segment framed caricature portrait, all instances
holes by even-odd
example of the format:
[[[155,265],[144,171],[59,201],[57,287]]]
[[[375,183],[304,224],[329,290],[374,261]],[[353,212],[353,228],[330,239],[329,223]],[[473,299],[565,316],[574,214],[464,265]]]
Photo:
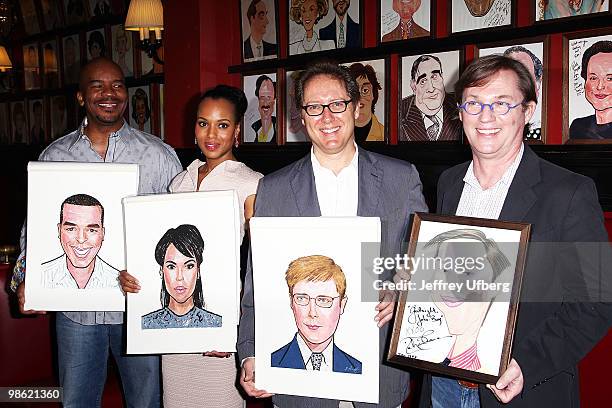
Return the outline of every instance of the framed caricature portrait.
[[[242,54],[243,62],[249,62],[274,58],[278,57],[278,17],[277,13],[276,0],[241,0],[240,7],[242,42]]]
[[[92,20],[99,20],[109,16],[112,14],[111,4],[111,0],[88,0],[89,4],[89,12]]]
[[[379,20],[379,40],[381,43],[407,40],[415,38],[430,37],[432,32],[434,32],[435,12],[435,6],[431,0],[411,1],[406,2],[397,0],[379,0],[380,19]]]
[[[57,42],[56,40],[46,42],[42,43],[43,65],[43,81],[45,88],[56,88],[60,86],[58,53]]]
[[[370,217],[254,217],[249,221],[252,241],[253,287],[255,310],[255,355],[257,362],[256,387],[273,393],[378,403],[379,349],[379,331],[373,318],[373,302],[362,301],[363,286],[362,271],[372,264],[372,259],[363,256],[362,243],[372,243],[372,257],[379,257],[380,219]]]
[[[78,83],[81,63],[80,46],[79,34],[74,34],[74,35],[63,37],[62,41],[63,47],[63,72],[64,84],[73,84]]]
[[[39,33],[40,29],[39,22],[35,5],[34,0],[20,0],[19,2],[21,14],[25,30],[26,35],[31,35]]]
[[[286,71],[286,76],[285,115],[285,143],[296,142],[310,142],[304,125],[302,121],[301,113],[302,109],[297,105],[295,98],[295,83],[299,78],[302,71],[297,70],[295,71]]]
[[[40,99],[31,99],[28,101],[29,111],[29,143],[42,146],[46,144],[47,138],[45,128],[46,130],[45,101],[41,97]]]
[[[39,45],[36,43],[31,43],[23,46],[24,74],[24,85],[26,90],[40,89],[41,85],[41,80],[39,56]]]
[[[277,103],[276,90],[278,89],[277,76],[275,72],[246,76],[243,77],[243,89],[248,101],[248,107],[245,115],[241,133],[242,133],[242,143],[271,144],[278,145],[279,137],[279,132],[277,126]]]
[[[112,58],[114,62],[118,64],[121,68],[125,77],[130,77],[134,76],[133,40],[133,33],[124,30],[124,25],[120,24],[111,27],[112,49]]]
[[[68,122],[67,117],[68,113],[65,94],[51,97],[50,115],[51,117],[51,135],[52,141],[68,133]]]
[[[496,27],[509,26],[513,24],[513,2],[517,0],[451,0],[450,5],[451,10],[450,17],[450,33],[455,33]]]
[[[574,143],[585,143],[612,142],[612,98],[610,94],[610,81],[612,77],[612,32],[608,29],[588,34],[565,36],[564,53],[564,95],[564,140]]]
[[[387,83],[386,59],[380,59],[376,60],[359,61],[340,64],[347,67],[351,75],[357,83],[360,91],[359,110],[359,116],[355,122],[355,140],[359,145],[363,142],[384,142],[386,139],[386,126],[388,118],[387,111],[388,101],[386,97]]]
[[[11,122],[9,118],[9,103],[0,103],[0,145],[6,145],[11,144],[12,138],[11,139],[10,126]]]
[[[86,0],[64,0],[64,13],[66,20],[67,25],[73,25],[85,22],[88,17],[88,11],[87,7]]]
[[[411,272],[411,281],[405,281],[397,304],[388,359],[393,362],[469,381],[493,384],[509,364],[528,241],[530,234],[530,224],[513,223],[484,219],[415,213],[410,239],[407,261],[402,266]]]
[[[24,101],[20,101],[16,102],[10,102],[10,112],[12,135],[12,142],[15,144],[28,144],[29,129],[27,119],[27,113],[26,106]]]
[[[584,16],[609,11],[609,0],[586,0],[578,1],[556,0],[540,1],[542,0],[534,0],[535,16],[535,21],[540,21],[579,16]]]
[[[130,126],[147,133],[151,133],[151,112],[152,114],[150,92],[149,86],[144,86],[128,88],[129,102],[129,120]]]
[[[61,8],[61,2],[54,0],[40,0],[41,7],[45,28],[48,31],[63,27],[63,23],[61,19],[60,6]]]
[[[240,299],[239,203],[236,191],[210,191],[130,197],[123,200],[126,230],[127,269],[139,280],[142,289],[137,293],[130,293],[127,297],[127,353],[132,354],[202,352],[214,350],[222,352],[235,352]]]
[[[322,51],[339,48],[347,48],[360,47],[362,35],[360,8],[360,0],[354,0],[341,1],[337,0],[280,0],[288,2],[288,15],[289,50],[288,55],[294,55]]]
[[[107,43],[105,31],[102,27],[102,29],[94,30],[87,32],[86,39],[87,56],[87,60],[89,61],[95,58],[107,55]]]
[[[487,45],[482,45],[477,48],[476,56],[483,56],[495,54],[504,55],[515,59],[523,63],[532,76],[536,85],[536,91],[538,102],[534,113],[529,123],[529,128],[525,136],[525,140],[545,142],[546,116],[547,74],[547,52],[548,48],[546,39],[543,38],[538,41],[510,42],[500,45],[491,44]]]
[[[66,311],[121,311],[125,309],[125,299],[117,279],[120,270],[125,269],[124,225],[121,202],[122,197],[137,195],[138,185],[138,166],[134,164],[92,163],[29,162],[28,167],[28,218],[27,235],[28,271],[26,276],[25,303],[26,308],[35,310]],[[74,174],[81,175],[75,179]]]
[[[398,141],[402,142],[427,141],[437,142],[448,141],[461,141],[463,132],[456,105],[457,101],[453,92],[454,84],[458,80],[460,68],[462,61],[462,51],[455,50],[444,52],[405,56],[400,58],[400,88],[398,122]]]

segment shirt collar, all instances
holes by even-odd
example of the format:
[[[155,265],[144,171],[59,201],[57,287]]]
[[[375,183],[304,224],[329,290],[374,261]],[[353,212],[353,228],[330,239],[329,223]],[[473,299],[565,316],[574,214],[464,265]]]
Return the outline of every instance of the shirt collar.
[[[296,336],[297,342],[304,361],[305,366],[307,366],[311,358],[313,352],[310,349],[306,344],[299,332]],[[328,345],[325,350],[322,351],[323,357],[322,364],[325,364],[327,366],[332,366],[333,356],[333,343],[334,345],[333,339]]]
[[[80,140],[86,140],[90,142],[89,137],[85,133],[85,129],[89,123],[86,116],[81,123],[75,134],[75,138],[68,148],[69,152]],[[111,132],[109,136],[111,138],[117,138],[117,141],[122,141],[126,142],[130,138],[126,137],[129,134],[130,128],[127,122],[123,119],[123,124],[121,128],[115,132]]]
[[[314,153],[314,147],[311,147],[311,162],[313,167],[313,171],[318,172],[323,172],[325,171],[330,172],[332,171],[322,166],[316,157]],[[346,167],[341,170],[341,172],[348,168],[353,170],[358,171],[358,158],[359,148],[355,142],[353,142],[355,148],[355,152],[353,157],[350,163]]]
[[[510,185],[515,175],[522,158],[524,151],[524,144],[522,143],[519,151],[517,155],[514,160],[504,173],[501,178],[492,188],[500,184],[500,183],[506,186]],[[474,173],[473,166],[473,160],[472,160],[463,179],[465,183],[475,188],[482,189],[482,188],[476,177]]]

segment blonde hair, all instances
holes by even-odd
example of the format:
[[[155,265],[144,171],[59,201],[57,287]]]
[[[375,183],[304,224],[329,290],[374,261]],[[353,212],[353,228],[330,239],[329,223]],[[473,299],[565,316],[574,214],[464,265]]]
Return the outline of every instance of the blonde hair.
[[[298,258],[294,260],[290,263],[285,275],[285,277],[291,296],[293,293],[293,287],[300,281],[305,280],[313,282],[320,281],[325,281],[333,279],[340,297],[344,297],[346,289],[346,278],[341,268],[331,258],[320,255],[312,255]]]
[[[301,7],[305,2],[307,0],[292,0],[290,9],[289,16],[291,20],[298,24],[303,25],[301,11]],[[329,9],[328,0],[315,0],[318,8],[317,18],[315,20],[315,25],[323,17],[327,15]]]

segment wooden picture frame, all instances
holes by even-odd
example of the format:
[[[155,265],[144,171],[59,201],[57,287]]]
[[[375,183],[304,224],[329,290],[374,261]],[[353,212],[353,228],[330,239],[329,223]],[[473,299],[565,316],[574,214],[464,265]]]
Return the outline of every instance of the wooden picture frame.
[[[486,219],[416,213],[411,230],[406,267],[412,275],[411,281],[403,281],[407,287],[401,293],[397,304],[388,358],[391,362],[473,382],[494,384],[509,364],[531,225]],[[473,352],[472,358],[461,361],[466,368],[457,368],[455,357],[465,355],[465,350]],[[485,285],[495,285],[496,290],[486,289]],[[468,325],[479,330],[465,330]],[[459,256],[469,254],[468,258]],[[457,286],[463,282],[465,286]]]
[[[484,30],[494,30],[503,27],[510,27],[515,25],[516,17],[516,0],[449,0],[448,25],[448,33],[453,34]]]
[[[41,70],[39,44],[35,42],[31,43],[25,44],[23,46],[24,82],[24,87],[26,91],[30,90],[39,89],[41,88]]]
[[[361,0],[348,1],[349,5],[344,15],[347,17],[345,47],[340,47],[337,38],[339,29],[336,25],[336,17],[337,13],[333,6],[333,2],[326,0],[280,0],[287,1],[287,19],[288,47],[287,56],[318,52],[343,48],[360,48],[363,44],[363,5]],[[301,7],[306,7],[310,22],[305,26],[301,17]]]
[[[549,37],[545,36],[501,42],[480,44],[475,46],[475,57],[483,56],[493,54],[501,54],[510,56],[524,63],[527,68],[534,78],[536,85],[536,92],[538,95],[538,103],[533,116],[529,124],[529,129],[525,136],[525,141],[537,143],[546,143],[547,105],[549,61]]]
[[[279,88],[277,72],[263,71],[252,75],[246,75],[242,77],[242,83],[243,89],[248,101],[248,107],[245,113],[241,127],[241,142],[250,145],[278,145],[281,139],[280,132],[281,123],[278,111],[279,103],[278,92]],[[263,116],[267,119],[270,116],[271,126],[264,134],[264,128],[263,123],[268,121],[262,121]]]
[[[86,34],[86,38],[85,43],[87,51],[87,61],[90,61],[95,58],[102,56],[109,56],[109,52],[108,36],[106,35],[106,31],[104,27],[89,31]]]
[[[79,32],[62,38],[62,64],[63,84],[67,85],[72,84],[77,84],[79,80],[79,76],[81,65],[81,45]]]
[[[412,10],[411,6],[395,11],[392,6],[397,3],[393,0],[379,0],[378,5],[378,12],[377,39],[379,45],[384,43],[393,42],[401,42],[419,38],[434,38],[436,22],[436,2],[429,0],[422,0],[419,5],[417,10]]]
[[[66,24],[67,26],[80,24],[86,22],[89,17],[89,9],[88,5],[87,0],[64,0],[64,13]]]
[[[240,5],[241,37],[241,47],[242,63],[278,58],[279,54],[279,30],[278,7],[277,0],[241,0]],[[257,35],[262,37],[260,45],[261,49],[253,48],[253,44],[257,42],[251,39],[251,27],[252,23],[256,25],[258,31]]]
[[[58,46],[57,40],[53,39],[42,43],[41,45],[43,65],[42,64],[43,82],[45,89],[51,89],[60,87],[60,73],[59,66],[60,68]]]
[[[607,28],[592,31],[568,34],[564,36],[563,59],[563,142],[578,144],[612,143],[612,118],[610,106],[610,96],[605,97],[605,82],[612,67],[612,30]],[[583,70],[583,57],[585,53],[589,54],[587,67]]]
[[[464,57],[463,49],[452,49],[447,51],[400,56],[399,60],[398,79],[398,142],[431,142],[440,143],[444,142],[461,143],[463,136],[463,130],[456,106],[456,100],[453,89],[463,67]],[[429,83],[435,90],[428,92]],[[415,77],[413,81],[412,75],[413,67],[415,71]],[[425,119],[424,115],[430,115],[429,119]],[[442,119],[438,113],[442,111]],[[442,91],[444,95],[440,101]],[[424,70],[421,74],[418,69]],[[442,78],[440,82],[440,71]],[[423,96],[419,97],[420,92]]]
[[[302,109],[295,102],[295,94],[294,84],[301,74],[303,70],[285,70],[284,73],[285,88],[284,101],[285,117],[284,126],[284,143],[311,143],[303,123],[301,113]]]
[[[132,87],[128,89],[129,107],[129,113],[126,108],[129,118],[129,122],[130,126],[141,131],[151,134],[152,131],[153,113],[151,97],[151,92],[149,84],[144,84],[144,85]]]

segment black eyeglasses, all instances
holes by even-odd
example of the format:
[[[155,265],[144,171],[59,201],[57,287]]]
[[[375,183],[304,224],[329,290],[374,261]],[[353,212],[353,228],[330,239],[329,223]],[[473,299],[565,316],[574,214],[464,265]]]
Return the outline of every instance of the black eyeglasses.
[[[471,115],[477,115],[481,113],[485,106],[489,107],[492,112],[498,115],[503,115],[507,114],[510,110],[522,105],[522,102],[514,105],[509,104],[511,103],[501,101],[497,101],[490,104],[482,103],[474,101],[468,101],[461,105],[458,104],[457,107],[464,110],[467,113]]]
[[[338,100],[340,101],[335,101],[328,104],[309,104],[301,107],[309,116],[318,116],[322,114],[325,108],[328,108],[330,112],[335,113],[342,113],[346,111],[348,104],[352,102],[351,100]]]
[[[293,300],[297,305],[302,306],[307,306],[311,303],[309,302],[314,299],[317,306],[323,308],[329,308],[332,306],[335,299],[340,298],[340,296],[333,297],[327,296],[322,295],[314,297],[310,297],[309,295],[305,294],[298,293],[292,295]]]

